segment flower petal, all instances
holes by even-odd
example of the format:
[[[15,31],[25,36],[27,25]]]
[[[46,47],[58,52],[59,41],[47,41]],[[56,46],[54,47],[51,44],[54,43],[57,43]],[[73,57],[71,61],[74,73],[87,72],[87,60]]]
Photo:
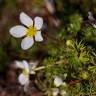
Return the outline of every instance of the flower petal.
[[[25,60],[22,61],[24,65],[24,67],[27,71],[28,70],[29,73],[29,65],[27,61]]]
[[[29,78],[27,78],[22,74],[20,74],[18,79],[20,84],[23,85],[25,85],[28,81],[29,83]]]
[[[33,26],[33,21],[26,13],[22,12],[20,14],[20,19],[21,23],[28,27],[31,26]]]
[[[12,27],[9,31],[12,36],[18,38],[22,37],[26,35],[27,28],[23,27],[25,26],[18,25],[13,27]]]
[[[29,79],[28,81],[25,85],[24,88],[24,92],[28,92],[29,83]]]
[[[94,28],[96,28],[96,24],[92,24]]]
[[[63,84],[63,81],[60,77],[56,76],[54,80],[54,84],[57,88],[58,87]]]
[[[53,88],[52,91],[52,96],[58,96],[59,92],[59,89],[57,88]]]
[[[43,39],[43,38],[41,34],[41,31],[37,31],[35,36],[35,40],[39,42],[44,40]]]
[[[30,48],[34,43],[33,37],[26,37],[22,40],[21,44],[21,48],[24,50],[26,50]]]
[[[35,22],[34,26],[39,30],[42,28],[43,24],[43,19],[40,17],[35,17],[34,22]]]
[[[16,59],[15,63],[17,68],[25,69],[24,68],[24,66],[22,62],[21,61],[17,61]]]

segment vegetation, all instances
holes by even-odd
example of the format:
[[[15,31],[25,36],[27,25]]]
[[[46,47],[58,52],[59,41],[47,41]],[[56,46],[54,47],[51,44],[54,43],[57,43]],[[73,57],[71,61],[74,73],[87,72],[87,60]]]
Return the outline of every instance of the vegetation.
[[[60,96],[96,96],[96,46],[95,48],[96,42],[96,28],[94,27],[96,23],[96,18],[95,20],[96,12],[96,0],[91,0],[91,2],[88,0],[49,0],[49,4],[52,4],[50,8],[54,8],[54,10],[56,10],[51,12],[48,5],[43,1],[47,1],[45,0],[0,0],[0,54],[0,71],[2,79],[4,78],[3,74],[5,74],[6,70],[6,66],[10,66],[9,65],[16,60],[26,60],[29,62],[34,61],[38,61],[39,65],[33,70],[36,72],[30,79],[31,83],[33,83],[32,87],[35,83],[37,90],[39,90],[40,91],[42,95],[35,95],[38,96],[52,96],[52,88],[57,88],[54,83],[54,77],[57,76],[61,77],[64,83],[60,86],[58,88],[60,91]],[[19,15],[22,11],[26,13],[28,13],[29,16],[33,18],[38,15],[42,17],[43,17],[44,21],[44,26],[43,24],[42,32],[44,39],[44,41],[39,43],[40,42],[35,42],[35,44],[29,49],[25,51],[21,49],[20,45],[21,41],[21,39],[17,39],[12,37],[9,33],[9,29],[13,26],[19,24]],[[88,18],[89,15],[88,12],[92,12],[92,17],[93,19]],[[66,94],[63,93],[66,91]],[[0,84],[1,88],[2,84]],[[25,93],[28,94],[24,96],[26,96],[29,94]],[[50,2],[53,1],[53,3]]]

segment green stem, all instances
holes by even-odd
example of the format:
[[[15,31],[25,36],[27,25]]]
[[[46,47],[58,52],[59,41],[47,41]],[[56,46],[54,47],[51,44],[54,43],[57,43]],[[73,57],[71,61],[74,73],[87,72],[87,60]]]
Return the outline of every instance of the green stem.
[[[33,71],[38,71],[44,69],[48,67],[53,67],[53,66],[58,64],[65,63],[64,60],[59,60],[61,61],[57,61],[55,64],[46,66],[42,66],[34,69]]]

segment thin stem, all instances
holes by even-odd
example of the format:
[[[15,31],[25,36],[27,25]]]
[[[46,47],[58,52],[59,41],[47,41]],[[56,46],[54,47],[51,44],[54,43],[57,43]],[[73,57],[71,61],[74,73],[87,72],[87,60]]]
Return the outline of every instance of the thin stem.
[[[64,60],[59,60],[61,61],[57,61],[55,64],[46,66],[42,66],[34,69],[33,71],[37,71],[47,68],[47,67],[51,67],[58,64],[65,63]]]

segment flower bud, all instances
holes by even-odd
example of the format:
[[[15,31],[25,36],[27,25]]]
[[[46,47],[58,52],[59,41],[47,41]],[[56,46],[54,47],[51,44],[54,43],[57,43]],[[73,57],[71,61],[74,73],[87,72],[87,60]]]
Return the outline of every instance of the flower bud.
[[[58,96],[59,92],[59,89],[57,88],[53,88],[52,91],[52,96]]]
[[[81,78],[85,80],[87,80],[89,76],[88,72],[86,71],[82,71],[80,75]]]
[[[58,87],[63,84],[63,81],[60,77],[56,76],[54,80],[54,84],[57,88]]]
[[[73,41],[71,40],[67,40],[66,43],[67,46],[72,46],[73,45]]]

